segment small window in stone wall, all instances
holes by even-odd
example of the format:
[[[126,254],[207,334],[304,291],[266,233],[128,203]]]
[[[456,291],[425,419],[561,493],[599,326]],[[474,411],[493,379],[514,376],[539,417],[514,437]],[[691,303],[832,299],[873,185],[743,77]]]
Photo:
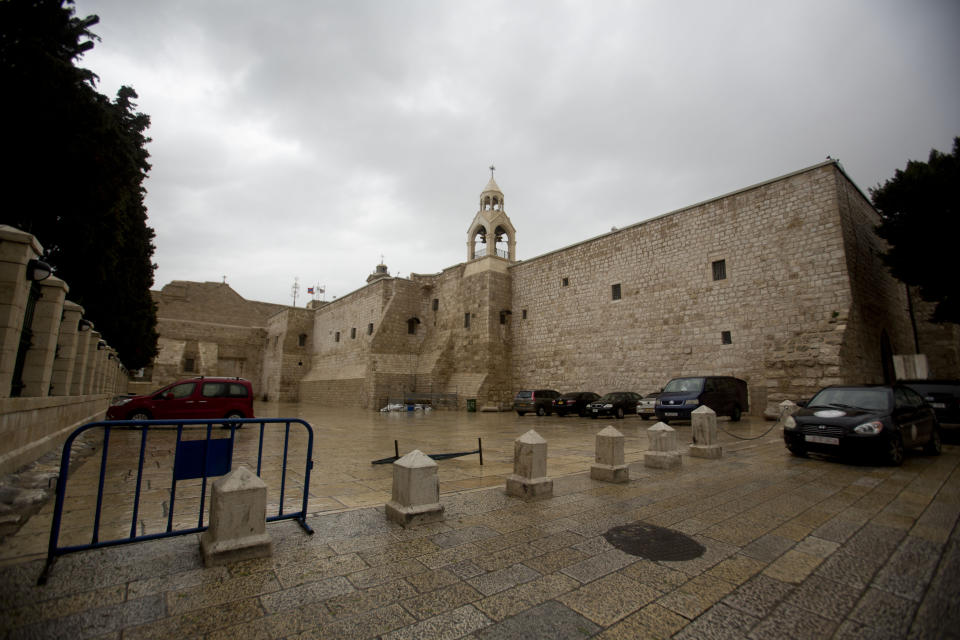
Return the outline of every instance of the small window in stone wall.
[[[351,328],[351,339],[355,339],[356,337],[356,328]]]
[[[565,277],[563,278],[562,279],[562,285],[563,287],[567,287],[569,284],[569,278]]]
[[[727,345],[732,344],[732,336],[730,331],[721,331],[721,338],[722,344]]]
[[[417,327],[420,323],[419,318],[413,317],[407,320],[408,328],[408,334],[415,335],[417,331]]]
[[[335,334],[335,342],[339,342],[340,340],[340,333],[338,330]]]
[[[611,286],[611,292],[612,300],[621,300],[621,285],[622,284],[618,283]]]
[[[373,323],[369,323],[368,325],[367,332],[368,335],[372,335],[374,327],[374,325]]]
[[[432,309],[433,311],[437,311],[439,307],[439,299],[433,299],[432,302]]]
[[[726,271],[725,260],[713,261],[712,266],[713,280],[715,281],[722,280],[726,279]]]
[[[527,311],[528,310],[524,309],[522,311],[522,318],[523,320],[527,319]]]
[[[471,313],[467,312],[464,315],[464,328],[470,329],[470,314]]]
[[[195,360],[192,358],[186,358],[184,362],[184,372],[193,372],[195,369]]]
[[[307,334],[299,334],[298,339],[298,346],[302,347],[306,345],[307,338]]]

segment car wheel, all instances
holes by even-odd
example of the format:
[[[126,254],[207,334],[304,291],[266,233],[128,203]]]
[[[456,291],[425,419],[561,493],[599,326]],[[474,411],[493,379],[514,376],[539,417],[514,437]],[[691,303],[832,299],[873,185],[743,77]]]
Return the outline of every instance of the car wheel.
[[[796,445],[787,445],[788,449],[792,456],[805,458],[809,456],[807,452],[803,447]]]
[[[128,418],[129,420],[138,421],[150,420],[151,418],[150,414],[144,410],[138,410],[131,414]]]
[[[231,411],[224,417],[227,419],[242,419],[245,417],[242,412],[236,411]],[[226,424],[221,425],[225,428],[228,428],[232,425]],[[237,429],[241,428],[244,426],[241,424],[236,426]]]
[[[578,413],[579,417],[585,417],[587,416],[587,412],[584,408],[584,410],[580,410]]]
[[[639,414],[641,419],[644,420],[648,420],[649,418],[649,416],[645,414]]]
[[[658,421],[662,423],[665,425],[669,425],[669,419],[665,418],[663,418]]]
[[[886,458],[888,463],[892,466],[899,466],[902,464],[904,457],[904,449],[902,437],[899,433],[894,433],[888,441]]]
[[[616,418],[619,419],[623,419],[624,417],[624,412],[623,408],[617,408],[616,411]]]
[[[739,422],[741,419],[741,410],[739,406],[735,405],[732,411],[730,418],[732,422]]]
[[[927,455],[931,455],[935,456],[940,454],[942,450],[942,444],[939,427],[934,427],[932,431],[930,439],[924,447],[924,451]]]
[[[537,415],[539,416],[543,416],[547,415],[547,412],[542,406],[537,408]]]
[[[526,412],[522,411],[517,411],[518,416],[524,416]]]

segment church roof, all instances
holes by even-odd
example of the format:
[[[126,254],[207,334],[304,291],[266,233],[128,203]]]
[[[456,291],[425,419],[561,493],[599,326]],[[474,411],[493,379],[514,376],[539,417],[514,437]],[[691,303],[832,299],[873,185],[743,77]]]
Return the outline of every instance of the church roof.
[[[503,195],[502,191],[495,181],[492,175],[484,189],[482,193],[495,192]]]

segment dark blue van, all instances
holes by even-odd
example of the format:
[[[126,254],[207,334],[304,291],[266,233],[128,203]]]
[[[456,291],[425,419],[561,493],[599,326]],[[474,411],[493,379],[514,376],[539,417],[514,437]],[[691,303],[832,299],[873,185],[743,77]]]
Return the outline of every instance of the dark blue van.
[[[670,420],[690,420],[692,411],[703,405],[710,407],[718,416],[729,416],[732,421],[739,421],[742,413],[749,411],[747,385],[744,380],[727,376],[701,376],[671,379],[664,387],[655,405],[655,412],[658,420],[667,424]]]

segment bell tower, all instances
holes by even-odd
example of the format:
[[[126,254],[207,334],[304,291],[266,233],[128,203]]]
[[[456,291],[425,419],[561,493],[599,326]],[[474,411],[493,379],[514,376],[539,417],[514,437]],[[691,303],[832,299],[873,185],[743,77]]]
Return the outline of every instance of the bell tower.
[[[508,265],[516,262],[516,232],[504,209],[504,195],[492,176],[496,167],[490,165],[491,177],[481,194],[479,210],[470,225],[467,238],[467,258],[468,262],[484,258],[493,258],[505,261]]]

